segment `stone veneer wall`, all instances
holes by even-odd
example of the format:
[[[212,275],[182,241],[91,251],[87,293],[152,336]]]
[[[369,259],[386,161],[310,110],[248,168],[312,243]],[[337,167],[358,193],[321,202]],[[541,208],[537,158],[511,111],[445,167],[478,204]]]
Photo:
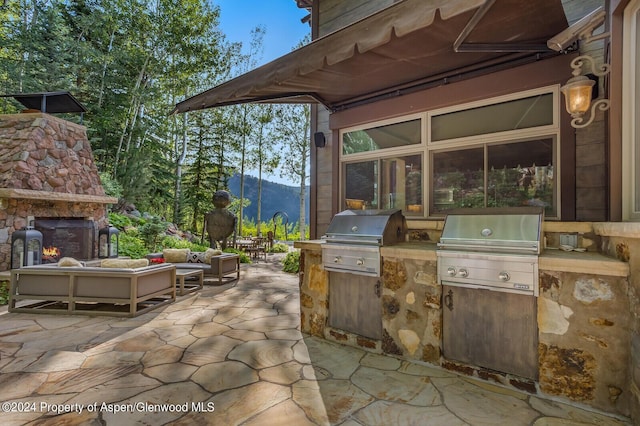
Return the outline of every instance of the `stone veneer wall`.
[[[8,270],[10,266],[11,236],[13,232],[27,225],[29,217],[69,217],[96,221],[97,229],[108,225],[106,205],[95,200],[95,198],[107,198],[102,187],[87,136],[85,127],[44,113],[0,115],[0,188],[10,190],[29,190],[29,195],[25,198],[10,197],[4,201],[8,206],[0,211],[0,271]],[[55,199],[55,194],[63,194],[70,201],[60,201]],[[97,244],[97,231],[95,238]]]
[[[53,201],[9,199],[7,208],[0,211],[0,271],[10,270],[11,236],[14,231],[19,230],[28,224],[28,216],[39,217],[46,217],[75,218],[95,221],[96,227],[93,252],[97,254],[98,230],[108,225],[106,205],[96,203],[73,203]]]
[[[607,239],[605,244],[620,260],[628,261],[632,253],[638,253],[631,279],[624,273],[600,267],[597,274],[588,273],[590,261],[583,261],[581,268],[588,272],[540,270],[540,295],[538,299],[539,344],[538,348],[539,382],[445,359],[442,355],[442,325],[441,286],[437,284],[435,252],[405,256],[401,253],[396,257],[385,255],[383,261],[383,289],[381,299],[383,338],[378,341],[327,326],[329,291],[328,273],[323,269],[320,245],[301,245],[301,272],[300,277],[301,323],[303,332],[375,352],[438,365],[444,368],[532,393],[561,398],[610,412],[638,419],[640,372],[640,292],[633,278],[640,270],[640,230],[637,240],[618,242]]]
[[[640,223],[594,223],[594,231],[603,238],[600,249],[604,253],[628,263],[630,268],[628,289],[629,311],[629,318],[630,348],[628,373],[630,394],[629,399],[631,418],[640,425]]]

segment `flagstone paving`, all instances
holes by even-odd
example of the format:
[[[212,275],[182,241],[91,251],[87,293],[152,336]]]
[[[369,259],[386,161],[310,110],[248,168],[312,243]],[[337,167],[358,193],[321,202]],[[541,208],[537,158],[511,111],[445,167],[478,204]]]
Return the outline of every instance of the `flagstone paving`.
[[[564,426],[575,425],[631,425],[625,420],[459,376],[444,370],[343,346],[301,334],[299,328],[298,277],[280,272],[281,266],[271,255],[269,261],[243,266],[240,282],[220,286],[207,284],[203,290],[179,298],[175,303],[132,319],[5,313],[0,316],[0,425],[126,425],[130,424],[221,425],[502,425]]]

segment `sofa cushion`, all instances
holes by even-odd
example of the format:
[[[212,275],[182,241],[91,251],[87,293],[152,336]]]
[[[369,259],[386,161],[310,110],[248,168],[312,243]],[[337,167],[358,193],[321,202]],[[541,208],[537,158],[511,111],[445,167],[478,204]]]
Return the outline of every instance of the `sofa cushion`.
[[[59,260],[57,265],[60,267],[83,267],[84,265],[79,261],[71,257],[64,257]]]
[[[209,248],[204,253],[204,263],[210,264],[211,263],[211,259],[213,256],[217,256],[222,254],[224,252],[220,251],[222,250]]]
[[[101,268],[138,268],[145,267],[149,265],[149,259],[103,259],[101,262]]]
[[[187,248],[183,249],[163,249],[163,256],[166,262],[173,263],[186,263],[190,253],[190,249]]]

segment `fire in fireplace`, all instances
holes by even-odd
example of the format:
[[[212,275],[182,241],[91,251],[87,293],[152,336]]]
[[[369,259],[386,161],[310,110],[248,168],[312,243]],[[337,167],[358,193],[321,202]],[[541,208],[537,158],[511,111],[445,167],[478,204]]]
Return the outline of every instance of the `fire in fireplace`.
[[[75,218],[36,218],[34,222],[34,227],[43,234],[43,248],[42,263],[55,263],[62,257],[71,257],[81,260],[89,260],[94,258],[94,247],[95,241],[96,225],[94,221]]]
[[[51,246],[49,247],[43,247],[42,262],[45,263],[53,263],[58,262],[61,257],[61,253],[59,249],[57,247]]]

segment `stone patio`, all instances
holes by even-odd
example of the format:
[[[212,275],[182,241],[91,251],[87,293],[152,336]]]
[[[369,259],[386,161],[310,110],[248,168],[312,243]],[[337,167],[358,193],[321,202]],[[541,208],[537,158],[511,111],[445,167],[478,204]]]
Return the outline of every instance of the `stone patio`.
[[[420,364],[370,353],[300,334],[298,276],[281,273],[280,256],[269,255],[267,261],[243,266],[240,282],[218,286],[206,284],[203,290],[180,297],[176,303],[131,319],[98,317],[21,314],[0,314],[0,382],[3,425],[37,424],[42,425],[212,424],[227,425],[488,425],[630,425],[630,422],[555,401],[546,400]]]

